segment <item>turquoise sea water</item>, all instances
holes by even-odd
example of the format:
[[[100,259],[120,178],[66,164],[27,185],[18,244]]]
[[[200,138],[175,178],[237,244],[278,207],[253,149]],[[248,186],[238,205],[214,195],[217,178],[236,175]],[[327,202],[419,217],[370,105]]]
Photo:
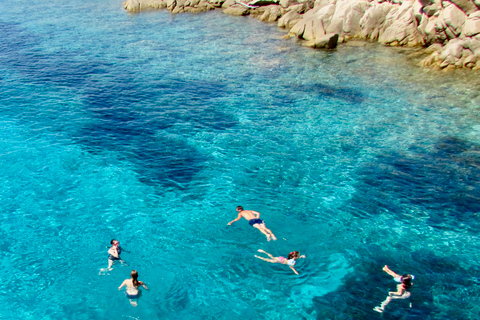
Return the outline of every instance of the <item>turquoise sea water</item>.
[[[283,40],[284,31],[251,18],[227,16],[218,11],[195,15],[160,11],[129,15],[118,1],[15,0],[0,10],[0,92],[0,253],[3,277],[0,286],[0,319],[477,319],[480,312],[479,246],[480,216],[480,140],[478,79],[470,73],[441,74],[420,70],[401,50],[372,45],[365,47],[344,47],[328,52],[301,47],[294,39]],[[387,263],[396,272],[416,274],[411,301],[392,301],[382,315],[372,311],[396,285],[381,269]],[[236,205],[259,211],[279,240],[269,242],[243,220],[227,228],[226,223],[236,217]],[[135,309],[117,288],[134,268],[151,290],[144,290]],[[253,258],[259,248],[280,256],[297,249],[308,257],[297,262],[298,277],[286,267]],[[128,252],[121,254],[129,266],[115,265],[111,272],[101,272],[107,265],[106,247],[115,237]]]

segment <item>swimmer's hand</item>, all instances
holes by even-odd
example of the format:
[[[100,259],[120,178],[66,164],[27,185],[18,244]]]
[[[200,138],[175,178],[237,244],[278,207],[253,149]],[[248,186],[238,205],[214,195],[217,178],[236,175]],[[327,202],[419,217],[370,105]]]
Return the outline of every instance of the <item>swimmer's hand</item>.
[[[298,258],[306,258],[306,256],[304,255],[302,255]]]

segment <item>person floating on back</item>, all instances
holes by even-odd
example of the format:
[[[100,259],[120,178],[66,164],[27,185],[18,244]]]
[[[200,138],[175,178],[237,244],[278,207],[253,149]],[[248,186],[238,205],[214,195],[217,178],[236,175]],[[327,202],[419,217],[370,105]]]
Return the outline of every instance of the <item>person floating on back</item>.
[[[116,261],[120,261],[121,263],[125,263],[124,262],[120,257],[121,251],[122,253],[122,249],[119,245],[119,241],[112,239],[111,242],[111,246],[108,251],[109,255],[108,260],[108,270],[112,270],[112,266],[115,260]]]
[[[413,285],[412,281],[414,278],[414,276],[410,274],[405,274],[401,276],[392,271],[386,264],[382,270],[384,271],[393,277],[395,281],[399,283],[397,286],[397,292],[390,292],[386,299],[382,302],[380,306],[373,308],[376,312],[382,313],[387,305],[391,302],[392,299],[408,299],[411,294],[406,290]]]
[[[238,206],[237,205],[236,210],[238,213],[238,217],[227,224],[230,225],[234,222],[240,220],[242,217],[248,220],[250,226],[256,228],[266,236],[268,241],[272,240],[277,240],[277,239],[271,230],[267,228],[264,222],[260,217],[260,213],[252,210],[244,210],[242,206]]]
[[[283,257],[284,256],[275,257],[269,253],[259,248],[258,252],[261,252],[267,254],[270,258],[270,259],[262,257],[255,255],[256,258],[269,262],[274,263],[279,263],[288,265],[294,272],[294,273],[298,275],[299,274],[295,268],[294,269],[295,262],[296,264],[296,259],[302,258],[306,258],[306,256],[301,254],[297,251],[290,252],[287,258]]]
[[[126,295],[130,302],[132,306],[136,307],[137,305],[137,301],[141,294],[141,292],[137,289],[141,286],[148,290],[148,288],[143,282],[138,280],[138,274],[136,270],[132,270],[131,275],[131,279],[127,279],[122,282],[118,289],[119,291],[124,286],[126,286]]]

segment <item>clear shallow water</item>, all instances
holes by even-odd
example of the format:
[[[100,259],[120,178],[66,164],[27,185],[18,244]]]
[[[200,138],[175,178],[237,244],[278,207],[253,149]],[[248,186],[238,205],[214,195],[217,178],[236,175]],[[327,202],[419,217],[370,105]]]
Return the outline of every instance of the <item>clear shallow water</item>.
[[[4,280],[0,286],[1,318],[9,319],[369,319],[381,317],[372,310],[395,285],[380,269],[386,263],[399,272],[411,272],[417,276],[412,293],[412,309],[403,301],[393,301],[382,317],[388,319],[475,319],[479,313],[479,258],[480,158],[478,77],[459,73],[446,75],[419,70],[400,50],[380,47],[342,47],[330,53],[300,47],[294,40],[282,40],[283,31],[250,18],[230,17],[219,12],[173,15],[165,11],[128,15],[118,1],[72,3],[65,1],[14,1],[0,12],[0,60],[1,66],[0,133],[1,203],[0,251]],[[238,204],[259,211],[280,240],[269,243],[243,220],[227,228]],[[280,265],[267,264],[252,257],[259,248],[280,256],[296,249],[308,256],[298,263],[299,277]],[[149,287],[135,309],[117,288],[134,267]],[[109,274],[98,274],[107,264],[106,244],[116,237],[129,252],[122,255],[129,266],[116,265]]]

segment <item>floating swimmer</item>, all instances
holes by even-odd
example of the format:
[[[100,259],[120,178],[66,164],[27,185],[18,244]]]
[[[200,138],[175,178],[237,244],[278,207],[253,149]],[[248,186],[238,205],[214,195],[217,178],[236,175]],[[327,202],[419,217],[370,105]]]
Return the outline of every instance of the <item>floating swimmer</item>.
[[[148,290],[148,288],[143,282],[138,280],[138,273],[136,270],[132,270],[131,275],[131,279],[127,279],[122,282],[118,289],[119,291],[124,286],[126,286],[126,295],[130,302],[132,306],[136,307],[138,303],[137,302],[136,300],[138,300],[142,292],[137,289],[141,286]]]
[[[298,275],[299,274],[295,268],[293,267],[296,263],[296,259],[302,258],[306,258],[306,256],[301,254],[297,251],[290,252],[287,258],[283,257],[284,256],[275,257],[272,255],[261,249],[257,251],[260,252],[267,254],[270,258],[270,259],[265,258],[255,255],[256,258],[269,262],[274,263],[279,263],[288,265],[294,272],[294,273]]]
[[[389,296],[382,302],[380,306],[373,308],[376,312],[382,313],[387,305],[389,304],[392,299],[408,299],[411,294],[406,290],[413,285],[412,281],[415,277],[410,274],[405,274],[401,276],[392,271],[386,264],[382,270],[392,276],[396,282],[400,282],[397,286],[397,292],[389,292]]]
[[[266,228],[265,222],[261,219],[260,218],[260,213],[252,210],[244,210],[242,206],[237,206],[236,210],[238,213],[238,217],[227,224],[230,225],[234,222],[240,220],[242,217],[248,220],[250,226],[251,226],[257,229],[261,232],[267,237],[267,241],[274,240],[278,240],[270,229]]]

